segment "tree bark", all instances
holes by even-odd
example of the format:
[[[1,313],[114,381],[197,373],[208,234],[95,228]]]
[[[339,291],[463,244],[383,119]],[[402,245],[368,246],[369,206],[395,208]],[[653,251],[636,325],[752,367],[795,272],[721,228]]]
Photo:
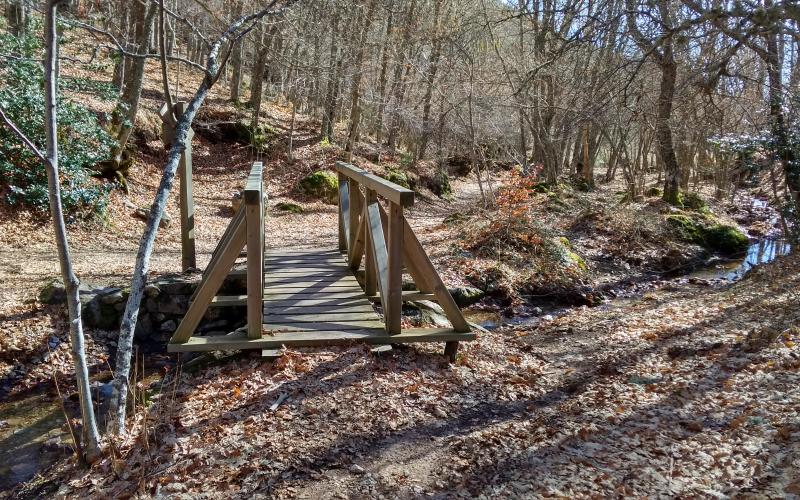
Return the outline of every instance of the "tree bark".
[[[664,166],[664,182],[663,199],[669,203],[677,206],[680,196],[681,172],[674,149],[670,122],[672,111],[677,73],[677,65],[673,56],[671,46],[667,45],[664,50],[664,57],[660,62],[661,78],[656,125],[656,134],[659,150],[659,154]]]
[[[352,161],[352,154],[355,143],[358,139],[359,127],[361,116],[361,108],[360,104],[361,92],[361,84],[363,77],[363,62],[365,51],[365,46],[373,18],[373,13],[376,2],[375,0],[369,0],[361,24],[363,27],[360,36],[357,52],[354,63],[355,71],[352,82],[351,99],[350,125],[345,149],[349,154],[349,161]]]
[[[210,47],[206,69],[206,74],[184,112],[177,121],[175,135],[170,148],[164,170],[139,246],[130,289],[130,293],[123,316],[119,335],[113,384],[114,394],[110,407],[109,424],[110,430],[119,435],[124,434],[132,350],[133,338],[157,231],[171,190],[173,186],[176,172],[188,135],[192,123],[200,107],[220,75],[219,53],[224,43],[239,39],[274,8],[276,1],[272,1],[266,8],[254,14],[237,19],[228,28]],[[282,11],[298,0],[285,0]]]
[[[57,9],[66,0],[49,0],[45,22],[46,53],[45,82],[45,121],[47,145],[45,166],[47,170],[50,212],[53,218],[59,263],[67,297],[71,346],[76,375],[82,419],[82,445],[83,459],[92,464],[100,458],[102,452],[99,443],[99,436],[90,392],[88,366],[86,359],[82,326],[79,287],[80,283],[73,268],[60,194],[58,137],[57,128],[57,114],[58,58]]]
[[[112,170],[119,170],[123,163],[123,155],[134,126],[141,96],[144,76],[145,58],[141,57],[129,58],[133,60],[130,70],[126,72],[125,80],[127,83],[120,102],[113,112],[110,127],[112,134],[116,137],[117,143],[112,150]],[[137,53],[142,56],[148,52],[150,40],[153,29],[153,21],[158,8],[157,4],[151,3],[140,19],[141,29],[137,29]]]

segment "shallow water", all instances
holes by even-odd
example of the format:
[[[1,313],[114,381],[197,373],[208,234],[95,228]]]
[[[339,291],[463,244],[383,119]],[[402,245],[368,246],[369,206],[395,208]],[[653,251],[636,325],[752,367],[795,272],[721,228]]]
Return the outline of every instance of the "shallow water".
[[[695,276],[713,279],[722,279],[730,281],[735,281],[740,279],[746,275],[750,270],[759,265],[774,261],[778,256],[788,255],[792,249],[791,245],[787,241],[780,239],[764,239],[750,245],[744,258],[723,263],[717,265],[713,268],[702,270],[692,274]]]
[[[690,274],[691,277],[713,280],[719,280],[736,281],[742,278],[756,266],[770,262],[781,256],[790,254],[792,248],[789,242],[781,239],[764,239],[750,245],[746,254],[743,258],[720,263],[712,267],[699,270]],[[505,325],[519,326],[534,325],[541,320],[538,316],[506,316],[497,311],[475,310],[468,309],[463,312],[466,319],[488,330],[492,330]]]
[[[68,431],[62,430],[65,420],[62,410],[53,400],[53,395],[36,394],[17,401],[0,403],[0,492],[9,489],[17,484],[32,479],[37,472],[53,463],[65,453],[70,453],[69,449],[60,443],[71,443]]]

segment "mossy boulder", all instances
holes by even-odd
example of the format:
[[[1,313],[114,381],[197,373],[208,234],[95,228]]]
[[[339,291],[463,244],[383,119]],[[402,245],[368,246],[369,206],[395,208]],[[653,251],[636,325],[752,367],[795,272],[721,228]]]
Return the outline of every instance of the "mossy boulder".
[[[429,185],[432,192],[437,196],[441,198],[450,198],[453,194],[453,192],[448,173],[443,169],[437,169],[437,170],[430,180]]]
[[[304,212],[303,207],[297,204],[289,202],[280,202],[275,205],[277,209],[285,212],[298,214]]]
[[[478,288],[466,286],[467,287],[459,287],[448,290],[459,307],[467,307],[476,303],[485,297],[486,293]]]
[[[662,196],[663,193],[661,189],[657,187],[654,186],[649,188],[645,191],[645,195],[649,197],[658,197]]]
[[[673,214],[666,218],[667,223],[677,230],[681,238],[687,241],[704,247],[708,249],[722,254],[731,255],[745,251],[750,243],[747,236],[734,226],[716,223],[708,224],[714,218],[705,218],[706,224],[684,214]]]
[[[682,214],[667,215],[666,222],[675,229],[681,238],[692,243],[704,245],[702,225],[689,216]]]
[[[731,255],[741,253],[747,250],[749,243],[748,237],[735,227],[729,225],[717,224],[705,229],[704,236],[706,246],[710,249],[724,254]]]
[[[404,172],[394,169],[388,169],[386,174],[382,177],[388,181],[406,188],[410,188],[410,185],[408,175]]]
[[[704,211],[708,210],[708,205],[704,199],[700,195],[696,193],[688,192],[690,193],[683,193],[681,196],[681,201],[684,207],[684,208],[697,211]]]
[[[309,175],[300,180],[299,185],[300,189],[307,195],[313,197],[321,199],[330,204],[336,204],[338,199],[338,177],[332,172],[324,170],[320,170]]]
[[[563,257],[563,262],[569,266],[575,266],[582,271],[587,271],[587,265],[582,257],[573,251],[572,245],[568,238],[562,236],[558,238],[558,242],[560,245],[560,251]]]
[[[468,216],[462,213],[458,212],[449,215],[443,219],[443,224],[447,226],[453,226],[461,224],[468,220]]]

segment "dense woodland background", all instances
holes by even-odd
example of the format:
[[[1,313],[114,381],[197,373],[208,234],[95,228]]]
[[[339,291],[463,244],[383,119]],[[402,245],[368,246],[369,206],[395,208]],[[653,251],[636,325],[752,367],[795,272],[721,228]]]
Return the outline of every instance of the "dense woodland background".
[[[662,1],[473,2],[372,0],[363,2],[303,2],[259,25],[230,50],[221,80],[229,87],[231,100],[253,110],[251,127],[257,127],[264,96],[288,100],[294,111],[319,119],[321,136],[353,151],[361,136],[368,136],[382,147],[374,154],[401,152],[405,167],[433,159],[444,175],[448,159],[466,161],[486,185],[486,203],[491,203],[491,170],[497,165],[520,165],[525,172],[538,171],[551,184],[564,175],[581,174],[589,185],[623,176],[631,197],[644,195],[646,172],[662,172],[664,198],[673,203],[699,183],[713,184],[722,198],[759,169],[775,168],[775,194],[790,210],[799,185],[791,166],[796,162],[796,93],[800,79],[796,8],[789,3]],[[63,24],[94,48],[69,64],[114,65],[112,83],[121,97],[108,129],[118,142],[111,157],[119,166],[139,107],[144,55],[155,58],[158,51],[157,2],[76,2],[70,6]],[[170,59],[167,75],[177,100],[193,94],[185,76],[205,66],[210,33],[220,30],[238,15],[252,12],[257,5],[246,2],[167,2],[165,47]],[[12,3],[5,9],[10,33],[24,32],[31,7]]]

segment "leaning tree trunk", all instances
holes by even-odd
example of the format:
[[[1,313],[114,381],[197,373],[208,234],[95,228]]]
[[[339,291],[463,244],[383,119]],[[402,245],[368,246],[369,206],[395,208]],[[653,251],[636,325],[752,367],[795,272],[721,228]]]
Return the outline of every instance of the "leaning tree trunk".
[[[113,112],[110,126],[112,133],[118,141],[112,150],[111,161],[103,166],[104,174],[108,175],[112,170],[120,181],[124,181],[128,165],[124,158],[124,154],[128,141],[133,130],[139,106],[143,84],[145,63],[146,59],[142,57],[136,57],[132,60],[131,70],[127,75],[125,89],[121,100]],[[150,40],[153,29],[153,21],[159,5],[152,2],[141,19],[142,24],[137,41],[137,49],[140,56],[145,55],[149,49]]]
[[[58,149],[57,116],[56,104],[57,100],[58,70],[57,9],[66,0],[51,0],[48,4],[45,22],[45,35],[47,43],[45,62],[45,113],[46,141],[47,145],[45,166],[47,171],[50,209],[53,218],[59,262],[67,297],[70,337],[82,418],[82,447],[83,457],[89,464],[100,458],[101,454],[98,431],[90,393],[88,366],[85,353],[81,316],[81,305],[79,295],[79,281],[73,269],[61,200],[58,164],[59,156]]]
[[[206,69],[206,74],[184,112],[177,120],[175,132],[159,186],[154,200],[151,206],[147,223],[139,245],[136,261],[131,282],[130,292],[120,327],[113,384],[114,394],[110,407],[109,422],[110,430],[117,434],[124,434],[132,352],[133,338],[157,231],[173,186],[177,168],[186,143],[191,124],[210,90],[220,76],[219,53],[224,42],[235,42],[252,29],[252,24],[258,22],[274,8],[274,1],[269,6],[255,14],[237,19],[210,47]],[[298,0],[286,0],[282,10]]]

